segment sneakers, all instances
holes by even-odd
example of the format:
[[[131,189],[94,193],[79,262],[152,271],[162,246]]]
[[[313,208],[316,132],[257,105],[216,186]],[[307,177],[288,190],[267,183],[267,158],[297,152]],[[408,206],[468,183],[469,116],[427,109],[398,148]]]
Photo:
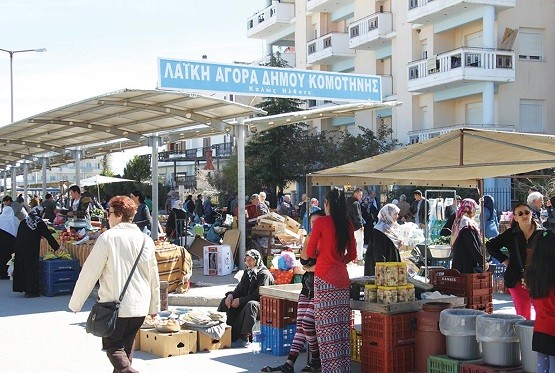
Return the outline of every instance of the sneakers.
[[[232,348],[243,348],[251,346],[249,341],[246,341],[241,338],[240,338],[235,341],[232,342],[231,345]]]
[[[286,363],[282,365],[277,367],[273,367],[267,366],[260,370],[261,373],[268,372],[279,372],[294,373],[294,368],[290,365]]]

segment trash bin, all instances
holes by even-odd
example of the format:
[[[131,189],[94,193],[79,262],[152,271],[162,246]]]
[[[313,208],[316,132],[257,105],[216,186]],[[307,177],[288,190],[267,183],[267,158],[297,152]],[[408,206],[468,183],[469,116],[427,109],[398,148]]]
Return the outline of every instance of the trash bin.
[[[482,358],[482,351],[481,344],[476,339],[476,317],[480,315],[485,315],[484,311],[468,309],[446,309],[441,312],[439,322],[440,331],[446,338],[446,345],[447,355],[451,358],[459,360],[475,360]]]
[[[536,372],[537,356],[537,352],[532,350],[532,340],[533,336],[534,320],[525,320],[521,321],[517,321],[515,325],[516,333],[519,339],[521,358],[522,362],[522,366],[523,372]]]
[[[520,365],[521,361],[519,344],[519,340],[515,330],[515,323],[526,318],[516,315],[494,314],[484,314],[476,317],[476,337],[479,342],[482,342],[483,358],[484,364],[499,367],[511,367]]]

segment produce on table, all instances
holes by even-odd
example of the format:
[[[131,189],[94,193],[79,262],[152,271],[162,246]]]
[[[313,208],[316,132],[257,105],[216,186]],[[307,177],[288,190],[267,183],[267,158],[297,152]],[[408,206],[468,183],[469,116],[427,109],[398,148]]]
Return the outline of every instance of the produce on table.
[[[42,258],[44,260],[58,259],[71,260],[72,258],[71,254],[66,250],[59,250],[56,252],[50,249]]]

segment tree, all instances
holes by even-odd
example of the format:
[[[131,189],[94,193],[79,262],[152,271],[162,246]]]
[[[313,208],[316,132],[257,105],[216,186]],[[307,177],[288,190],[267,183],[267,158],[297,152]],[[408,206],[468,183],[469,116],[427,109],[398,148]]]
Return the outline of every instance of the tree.
[[[110,158],[109,160],[110,155],[107,154],[102,157],[102,171],[100,175],[113,177],[114,175],[114,173],[112,169],[111,171],[110,164]]]
[[[138,156],[134,156],[130,161],[128,161],[124,169],[123,178],[131,179],[140,182],[145,181],[150,179],[151,177],[150,163],[147,157]]]

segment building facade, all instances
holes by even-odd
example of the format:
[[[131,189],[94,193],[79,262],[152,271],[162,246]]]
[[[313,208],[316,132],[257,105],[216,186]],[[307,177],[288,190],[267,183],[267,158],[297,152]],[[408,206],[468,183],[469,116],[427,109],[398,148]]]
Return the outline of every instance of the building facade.
[[[377,75],[382,77],[383,100],[397,100],[404,104],[391,110],[359,113],[356,117],[316,121],[312,126],[318,130],[341,128],[356,134],[359,126],[375,130],[381,125],[392,127],[394,137],[405,143],[415,143],[462,125],[551,134],[555,134],[555,88],[551,83],[555,77],[555,63],[552,58],[555,50],[555,8],[551,0],[452,0],[448,1],[420,0],[300,0],[259,1],[260,9],[247,18],[247,37],[265,40],[268,54],[279,50],[293,60],[295,68]],[[332,102],[307,100],[307,108],[336,104]]]

